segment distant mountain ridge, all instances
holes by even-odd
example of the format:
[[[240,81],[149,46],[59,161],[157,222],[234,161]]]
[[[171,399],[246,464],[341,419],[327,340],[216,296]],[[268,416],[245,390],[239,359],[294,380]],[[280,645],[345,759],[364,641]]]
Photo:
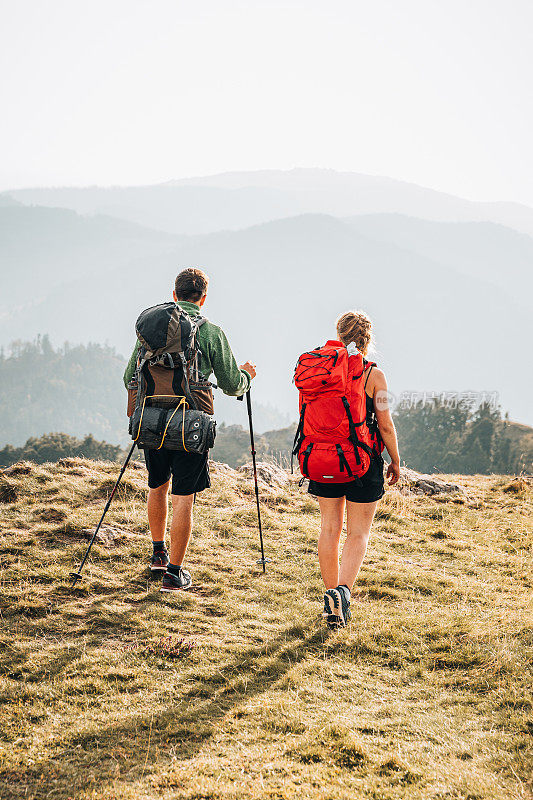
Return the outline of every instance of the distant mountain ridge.
[[[530,307],[533,294],[533,238],[507,227],[489,222],[437,222],[396,214],[374,214],[349,217],[344,220],[360,234],[381,242],[385,241],[434,261],[446,268],[453,264],[455,269],[470,276],[491,282],[520,303]]]
[[[341,216],[375,213],[398,213],[439,221],[491,221],[533,235],[533,208],[516,203],[471,201],[414,184],[385,177],[321,169],[295,169],[231,173],[169,181],[158,185],[125,187],[36,188],[10,191],[10,196],[27,205],[34,204],[71,208],[83,214],[104,213],[175,234],[195,234],[227,229],[238,229],[275,219],[309,213],[320,213]]]
[[[34,302],[47,296],[51,289],[84,275],[90,275],[92,280],[99,276],[104,277],[107,271],[140,256],[151,257],[156,261],[160,254],[176,246],[178,239],[168,234],[152,230],[121,219],[100,215],[84,217],[69,209],[30,206],[16,203],[0,207],[0,256],[2,268],[2,293],[0,297],[0,313],[24,303],[29,298]]]

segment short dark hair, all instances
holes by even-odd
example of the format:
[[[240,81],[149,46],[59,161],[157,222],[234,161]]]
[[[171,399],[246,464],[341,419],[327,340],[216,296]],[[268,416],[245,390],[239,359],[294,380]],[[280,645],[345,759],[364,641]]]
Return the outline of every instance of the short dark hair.
[[[175,292],[178,300],[197,302],[206,294],[209,280],[207,275],[200,269],[191,267],[183,270],[178,274],[175,280]]]

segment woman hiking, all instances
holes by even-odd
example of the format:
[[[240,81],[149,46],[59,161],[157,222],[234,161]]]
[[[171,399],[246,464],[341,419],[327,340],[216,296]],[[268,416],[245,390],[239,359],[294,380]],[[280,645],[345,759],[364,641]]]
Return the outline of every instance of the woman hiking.
[[[308,492],[318,498],[321,514],[321,527],[318,545],[318,552],[321,574],[326,588],[323,613],[329,627],[344,627],[351,617],[350,608],[351,590],[363,561],[377,504],[384,493],[383,459],[381,453],[384,444],[391,459],[387,469],[388,485],[396,484],[400,475],[400,462],[396,432],[388,405],[387,383],[384,373],[366,358],[371,341],[371,319],[362,311],[343,313],[337,323],[337,340],[327,342],[326,346],[300,356],[295,372],[295,382],[300,392],[300,438],[296,447],[303,476],[310,478]],[[346,506],[347,534],[339,566],[339,543],[343,525]]]

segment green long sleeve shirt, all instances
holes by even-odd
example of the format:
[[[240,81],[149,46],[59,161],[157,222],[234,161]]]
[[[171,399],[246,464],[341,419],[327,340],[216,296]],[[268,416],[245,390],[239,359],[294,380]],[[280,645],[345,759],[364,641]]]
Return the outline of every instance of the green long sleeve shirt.
[[[207,380],[213,372],[218,385],[226,395],[239,396],[245,394],[250,387],[251,378],[248,372],[239,368],[226,336],[220,327],[207,320],[198,330],[199,356],[199,370]],[[126,386],[134,375],[139,347],[139,343],[137,342],[124,373],[124,382]],[[196,316],[200,313],[200,309],[195,303],[180,301],[177,305],[191,316]]]

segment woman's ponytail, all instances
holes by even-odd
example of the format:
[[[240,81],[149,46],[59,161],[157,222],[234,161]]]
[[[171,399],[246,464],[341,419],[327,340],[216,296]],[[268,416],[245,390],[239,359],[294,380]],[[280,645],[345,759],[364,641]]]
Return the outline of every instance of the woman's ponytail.
[[[345,345],[354,342],[356,346],[363,356],[366,356],[372,339],[371,333],[372,323],[369,317],[362,311],[348,311],[341,316],[337,322],[337,334],[340,341]]]

